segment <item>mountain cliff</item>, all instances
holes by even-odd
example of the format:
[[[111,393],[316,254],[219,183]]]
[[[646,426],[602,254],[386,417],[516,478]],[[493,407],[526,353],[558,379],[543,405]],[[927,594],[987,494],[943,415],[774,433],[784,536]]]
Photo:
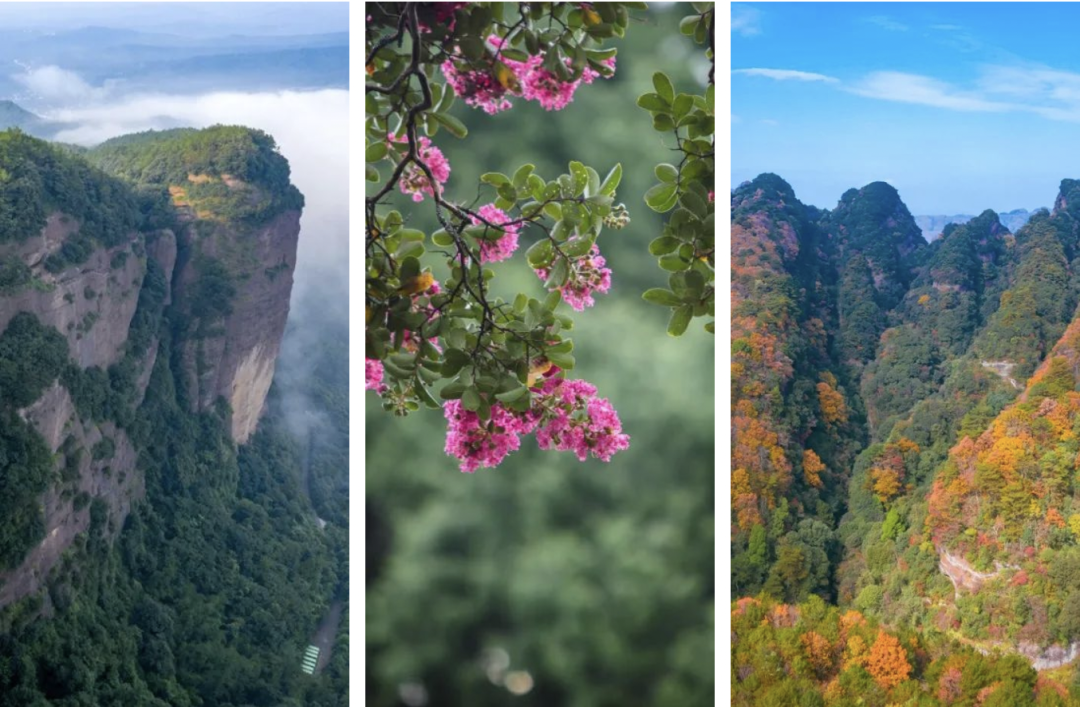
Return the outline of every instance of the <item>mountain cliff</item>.
[[[947,655],[964,643],[981,651],[1015,653],[1039,670],[1061,667],[1080,654],[1080,447],[1080,316],[1080,181],[1064,179],[1052,211],[1037,210],[1014,234],[993,210],[946,228],[927,245],[896,191],[881,182],[848,191],[831,212],[802,205],[780,177],[764,174],[732,193],[733,401],[733,588],[737,597],[764,593],[784,602],[803,602],[813,594],[896,629],[916,629],[931,653]],[[978,705],[997,690],[1011,695],[1009,704],[1033,704],[1032,677],[1020,691],[999,690],[983,665]],[[840,665],[833,664],[817,678],[845,677]],[[805,393],[816,376],[820,379],[817,400]],[[936,672],[917,679],[936,681]]]
[[[242,128],[219,127],[143,134],[113,140],[84,153],[55,147],[16,131],[0,132],[0,408],[3,449],[0,481],[0,607],[40,590],[73,543],[95,525],[113,538],[144,491],[146,467],[140,461],[140,422],[136,410],[144,400],[155,368],[170,365],[177,380],[176,396],[192,413],[213,412],[221,416],[234,444],[246,444],[262,416],[288,312],[303,196],[289,183],[287,164],[267,135]]]

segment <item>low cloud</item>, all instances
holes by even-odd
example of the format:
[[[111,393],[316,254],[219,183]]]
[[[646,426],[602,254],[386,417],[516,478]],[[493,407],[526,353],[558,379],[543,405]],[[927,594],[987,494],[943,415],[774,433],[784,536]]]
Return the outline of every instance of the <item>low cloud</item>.
[[[55,65],[49,65],[35,68],[25,67],[23,72],[12,75],[11,78],[26,89],[30,99],[46,103],[79,103],[104,99],[108,93],[108,86],[93,87],[81,78],[78,74]]]
[[[734,69],[731,74],[750,76],[764,77],[780,81],[793,80],[808,82],[817,82],[838,83],[840,79],[822,74],[795,70],[759,68],[749,68],[745,69]]]

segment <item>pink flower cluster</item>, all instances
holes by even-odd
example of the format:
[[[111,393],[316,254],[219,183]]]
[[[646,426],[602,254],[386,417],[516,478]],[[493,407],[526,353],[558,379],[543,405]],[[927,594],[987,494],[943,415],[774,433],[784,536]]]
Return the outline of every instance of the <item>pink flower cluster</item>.
[[[539,397],[543,404],[554,411],[547,422],[537,430],[536,435],[540,448],[574,452],[580,461],[584,461],[591,455],[607,463],[615,453],[629,448],[629,436],[622,433],[620,419],[608,400],[596,397],[597,389],[586,381],[549,378],[543,383]]]
[[[435,147],[427,137],[419,136],[418,156],[429,168],[437,183],[440,194],[443,184],[448,180],[451,169],[447,160],[439,148]],[[405,169],[399,182],[400,191],[404,194],[411,194],[414,202],[422,202],[425,194],[433,197],[435,192],[427,176],[421,168],[415,163],[410,163]],[[389,142],[407,142],[407,137],[397,138],[393,135],[389,135]]]
[[[506,456],[520,447],[520,435],[530,433],[537,425],[534,416],[514,413],[496,402],[492,407],[490,419],[486,422],[481,421],[477,413],[466,410],[458,399],[445,403],[444,412],[448,424],[445,453],[459,459],[461,471],[471,473],[481,467],[494,467],[501,463]]]
[[[374,390],[381,395],[387,389],[386,385],[382,383],[384,374],[384,369],[380,360],[367,358],[365,360],[365,390]]]
[[[512,452],[520,448],[520,436],[535,431],[540,448],[573,452],[581,462],[591,456],[606,462],[616,453],[629,448],[629,436],[623,433],[618,415],[607,399],[597,397],[595,387],[584,381],[551,377],[545,379],[534,391],[533,406],[524,414],[509,410],[497,402],[493,404],[490,419],[484,423],[476,413],[465,410],[459,401],[450,401],[443,407],[448,426],[445,452],[459,460],[461,471],[470,473],[481,467],[496,467]]]
[[[496,241],[480,240],[480,263],[486,263],[503,261],[511,257],[518,247],[518,232],[521,224],[514,224],[503,227],[504,235]],[[490,224],[498,226],[509,223],[512,219],[503,211],[492,204],[488,204],[478,209],[478,214],[484,221],[474,217],[470,217],[474,225],[482,225],[485,221]]]
[[[491,115],[510,109],[512,105],[506,97],[507,89],[503,87],[491,73],[485,71],[467,70],[459,70],[451,60],[447,60],[441,66],[443,74],[458,96],[462,97],[468,105],[482,109],[487,113]]]
[[[562,294],[562,299],[576,311],[582,311],[587,307],[593,307],[595,302],[592,296],[594,292],[606,293],[610,290],[612,270],[605,267],[606,261],[600,254],[598,247],[594,244],[589,254],[584,257],[571,261],[570,273],[566,282],[559,289]],[[547,280],[551,271],[542,268],[535,271],[541,280]]]
[[[548,111],[560,110],[571,102],[580,83],[590,84],[602,74],[586,65],[580,78],[573,81],[562,81],[555,73],[543,68],[544,54],[539,54],[521,62],[503,58],[503,63],[512,71],[514,80],[501,83],[490,71],[461,69],[449,59],[440,66],[448,82],[467,104],[482,109],[489,114],[495,114],[509,109],[513,106],[506,96],[515,94],[527,100],[535,100]],[[487,41],[497,49],[502,47],[503,39],[492,35]],[[614,56],[601,62],[615,71],[616,60]]]

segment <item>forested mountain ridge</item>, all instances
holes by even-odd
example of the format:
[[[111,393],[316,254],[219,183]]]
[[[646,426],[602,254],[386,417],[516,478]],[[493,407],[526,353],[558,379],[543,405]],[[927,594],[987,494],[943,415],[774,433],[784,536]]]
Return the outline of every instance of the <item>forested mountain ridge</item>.
[[[755,263],[751,254],[778,241],[765,229],[748,236],[744,224],[769,220],[778,202],[755,204],[748,194],[782,193],[787,209],[798,202],[775,175],[763,175],[733,193],[733,406],[736,421],[742,410],[757,410],[755,431],[767,430],[782,452],[756,456],[757,468],[738,455],[756,436],[735,424],[733,443],[733,587],[737,596],[763,592],[783,601],[802,601],[811,593],[882,620],[887,626],[919,630],[930,643],[958,639],[980,648],[1019,651],[1040,669],[1064,664],[1076,651],[1059,648],[1079,639],[1080,593],[1072,597],[1071,563],[1080,531],[1080,503],[1073,509],[1078,411],[1075,309],[1077,303],[1080,183],[1064,179],[1053,211],[1039,210],[1014,236],[991,210],[960,226],[951,225],[928,246],[892,188],[879,183],[847,192],[831,213],[799,206],[819,218],[794,230],[786,251],[821,242],[822,231],[829,245],[816,248],[816,291],[829,293],[828,281],[840,282],[818,309],[838,312],[832,327],[826,317],[820,339],[833,343],[832,359],[805,356],[805,332],[791,326],[742,350],[743,332],[763,329],[778,319],[764,307],[740,322],[741,271]],[[797,377],[774,377],[764,405],[745,388],[744,360],[762,359],[768,351],[787,351],[787,370],[816,370],[842,381],[836,406],[866,414],[849,415],[849,428],[832,430],[833,444],[851,449],[854,464],[832,469],[795,420],[799,406]],[[806,493],[794,481],[772,496],[753,491],[797,465],[801,455],[803,470],[822,466],[820,496],[842,498],[831,517],[801,503]],[[774,258],[771,274],[796,278],[796,269]],[[767,543],[800,532],[816,542]],[[818,565],[825,556],[833,562],[826,570]]]
[[[299,654],[330,598],[341,588],[341,528],[319,529],[296,488],[303,457],[284,431],[280,410],[264,414],[289,304],[302,198],[289,181],[289,167],[269,136],[247,128],[220,127],[146,135],[88,151],[61,148],[14,131],[0,132],[0,598],[0,705],[79,704],[284,704],[317,686],[300,684]]]

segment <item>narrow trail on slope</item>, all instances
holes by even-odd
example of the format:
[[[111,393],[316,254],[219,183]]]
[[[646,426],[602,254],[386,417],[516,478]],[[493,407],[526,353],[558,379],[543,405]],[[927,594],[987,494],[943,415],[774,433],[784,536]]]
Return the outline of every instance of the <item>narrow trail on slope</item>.
[[[1022,386],[1012,377],[1012,371],[1017,364],[1006,361],[981,361],[982,367],[990,370],[1007,382],[1015,389],[1021,389]]]
[[[1015,645],[1001,641],[980,641],[965,637],[957,631],[947,631],[950,636],[985,655],[995,651],[1016,653],[1027,659],[1037,671],[1054,669],[1071,663],[1080,656],[1080,641],[1075,641],[1066,647],[1055,644],[1042,648],[1034,643],[1023,641]],[[1019,570],[1019,567],[995,562],[995,572],[978,572],[964,559],[939,548],[939,568],[950,580],[954,584],[955,598],[959,597],[960,588],[972,593],[979,591],[984,583],[999,577],[1004,570]]]

